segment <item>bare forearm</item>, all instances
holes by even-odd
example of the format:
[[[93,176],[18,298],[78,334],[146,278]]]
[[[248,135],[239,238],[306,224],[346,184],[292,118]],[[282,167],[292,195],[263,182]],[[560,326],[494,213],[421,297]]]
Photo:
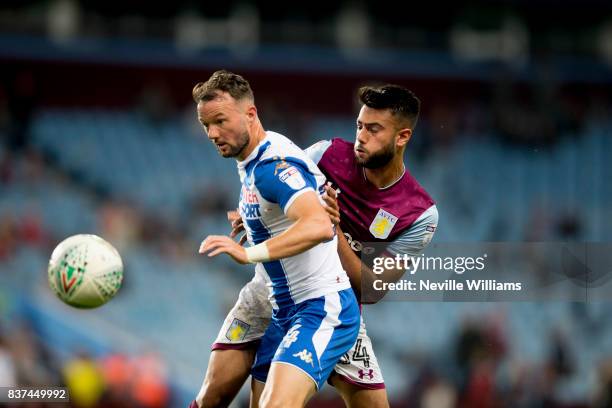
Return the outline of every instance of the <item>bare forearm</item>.
[[[334,237],[331,223],[326,216],[318,218],[303,218],[295,222],[289,229],[275,237],[266,241],[271,261],[278,259],[294,256],[307,250],[322,242],[326,241]]]
[[[376,274],[365,264],[361,260],[350,247],[349,243],[339,227],[337,227],[339,236],[338,251],[341,262],[344,269],[349,277],[352,287],[358,298],[362,300],[362,288],[367,287],[371,288],[375,280],[381,280],[388,283],[398,281],[406,271],[402,269],[387,269],[381,274]],[[387,291],[377,291],[369,290],[365,303],[375,303],[384,297]]]
[[[349,278],[351,285],[357,296],[359,299],[361,292],[361,285],[362,263],[358,256],[354,253],[339,226],[337,226],[338,240],[338,252],[341,263]]]

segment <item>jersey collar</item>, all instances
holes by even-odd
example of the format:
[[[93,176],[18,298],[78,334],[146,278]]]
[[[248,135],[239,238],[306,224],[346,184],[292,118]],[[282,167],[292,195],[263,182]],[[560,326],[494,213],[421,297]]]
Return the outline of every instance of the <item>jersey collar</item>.
[[[238,168],[246,168],[252,162],[254,165],[260,159],[263,154],[271,144],[268,138],[268,134],[266,131],[266,136],[256,147],[245,159],[241,161],[237,161]]]

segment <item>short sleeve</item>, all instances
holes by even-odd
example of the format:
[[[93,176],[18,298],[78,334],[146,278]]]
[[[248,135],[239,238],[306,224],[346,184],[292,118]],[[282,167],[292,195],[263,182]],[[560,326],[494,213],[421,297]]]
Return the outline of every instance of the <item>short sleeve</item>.
[[[310,159],[317,165],[321,159],[323,155],[331,145],[333,143],[328,140],[322,140],[306,148],[305,152]]]
[[[315,176],[309,170],[305,163],[297,159],[285,160],[277,159],[258,163],[254,170],[254,179],[255,185],[263,198],[270,202],[276,203],[282,208],[285,213],[294,200],[307,191],[316,191],[317,187]]]
[[[386,251],[393,255],[402,255],[406,254],[410,256],[418,256],[428,245],[432,239],[438,224],[438,211],[435,205],[428,209],[412,224],[410,228],[401,234],[386,247]]]

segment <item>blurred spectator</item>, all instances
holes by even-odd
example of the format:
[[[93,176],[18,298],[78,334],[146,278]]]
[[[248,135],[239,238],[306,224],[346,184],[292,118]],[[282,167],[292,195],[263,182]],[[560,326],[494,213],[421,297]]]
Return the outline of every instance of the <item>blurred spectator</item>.
[[[143,408],[162,408],[167,407],[170,399],[170,394],[167,379],[167,373],[163,361],[158,354],[152,351],[148,351],[135,358],[133,362],[133,373],[131,394],[138,407]]]
[[[109,353],[100,360],[100,365],[107,388],[107,393],[104,397],[104,406],[110,406],[116,408],[123,407],[128,408],[135,405],[130,396],[131,392],[131,383],[134,378],[134,368],[129,356],[118,352],[116,353]]]
[[[400,394],[395,396],[390,396],[391,406],[395,408],[426,407],[437,406],[432,404],[440,404],[439,407],[446,407],[452,400],[453,406],[456,406],[456,388],[451,384],[446,382],[433,368],[430,361],[427,360],[428,356],[421,355],[418,362],[406,357],[406,367],[417,366],[417,373],[414,379],[411,383],[406,384],[406,390],[404,395]]]
[[[18,231],[14,217],[11,213],[0,213],[0,261],[8,259],[14,252],[18,243]]]
[[[19,234],[22,242],[33,247],[38,247],[45,248],[44,246],[48,241],[49,237],[43,227],[39,209],[31,208],[22,216]]]
[[[7,152],[0,151],[0,184],[7,185],[12,181],[14,171],[13,166],[13,161],[10,154]]]
[[[457,398],[456,391],[452,385],[443,379],[436,379],[425,391],[422,396],[420,406],[423,408],[452,408],[456,406],[457,402]]]
[[[495,381],[497,367],[505,353],[506,347],[501,319],[502,315],[492,315],[487,318],[471,319],[465,320],[456,342],[456,356],[461,375],[460,393],[458,407],[481,408],[496,407],[498,403]]]
[[[608,357],[608,358],[599,363],[598,372],[598,383],[594,398],[593,405],[594,408],[612,408],[612,358]]]
[[[134,246],[135,242],[140,238],[141,229],[140,214],[133,207],[126,203],[114,200],[107,200],[101,206],[98,217],[99,229],[104,237],[116,247],[119,252],[123,252]]]
[[[95,361],[89,355],[86,351],[81,351],[64,365],[63,370],[64,381],[69,391],[71,402],[76,408],[88,408],[101,406],[99,404],[106,387],[102,372]]]
[[[15,324],[10,341],[16,366],[18,382],[20,385],[37,386],[57,384],[57,375],[52,358],[45,347],[41,344],[32,327],[31,322],[24,320]]]
[[[0,327],[0,387],[12,387],[17,386],[17,376],[14,359],[5,337],[5,334]]]
[[[574,368],[575,364],[569,348],[568,342],[564,334],[558,329],[552,332],[550,336],[550,344],[548,361],[547,363],[551,371],[552,371],[556,378],[562,379],[570,376],[575,372]]]
[[[473,408],[491,408],[499,406],[494,382],[495,380],[495,371],[491,360],[483,358],[473,362],[467,377],[467,383],[459,399],[458,407]]]
[[[579,218],[576,213],[566,213],[561,216],[557,221],[557,234],[562,240],[567,241],[574,241],[579,240],[582,232],[582,226]]]

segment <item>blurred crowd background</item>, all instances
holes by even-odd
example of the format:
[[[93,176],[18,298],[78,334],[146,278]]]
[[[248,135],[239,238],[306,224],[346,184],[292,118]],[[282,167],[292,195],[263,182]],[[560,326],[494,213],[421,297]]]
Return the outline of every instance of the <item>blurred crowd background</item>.
[[[0,3],[0,375],[0,385],[67,385],[75,407],[183,407],[195,396],[205,372],[211,344],[224,317],[252,271],[221,258],[212,261],[198,257],[197,248],[205,235],[230,232],[224,212],[237,206],[239,182],[233,161],[220,158],[197,124],[191,88],[221,67],[241,73],[251,82],[264,127],[286,134],[302,147],[330,137],[355,138],[356,89],[365,83],[394,82],[411,88],[422,100],[422,116],[406,153],[407,168],[433,196],[441,213],[436,242],[519,241],[612,241],[612,3],[601,1],[483,1],[443,3],[341,2],[287,4],[241,1],[209,2],[177,1],[160,3],[57,0],[38,1],[10,0]],[[612,407],[612,320],[607,302],[530,302],[502,303],[384,302],[363,309],[393,407]],[[80,311],[64,305],[47,289],[46,264],[55,244],[75,233],[97,233],[117,247],[125,260],[125,284],[115,299],[98,310]],[[328,386],[310,406],[340,407],[341,401]],[[234,406],[248,405],[245,391]]]

